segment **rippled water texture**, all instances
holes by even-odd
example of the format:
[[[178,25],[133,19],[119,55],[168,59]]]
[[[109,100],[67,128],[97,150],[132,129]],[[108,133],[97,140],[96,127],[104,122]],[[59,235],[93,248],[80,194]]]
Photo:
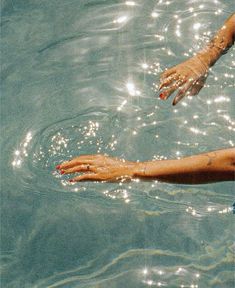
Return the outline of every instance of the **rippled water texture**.
[[[205,87],[197,97],[186,99],[175,107],[171,106],[172,98],[165,102],[158,99],[156,89],[161,71],[191,56],[203,46],[234,10],[234,0],[180,1],[154,1],[54,0],[46,1],[2,0],[1,44],[2,52],[1,81],[2,87],[1,188],[1,287],[52,287],[161,287],[234,287],[234,217],[231,210],[234,197],[234,183],[226,183],[196,186],[174,185],[154,182],[106,183],[87,183],[71,184],[54,170],[55,165],[78,154],[91,153],[105,153],[133,160],[160,159],[181,157],[210,150],[234,146],[235,117],[234,78],[235,65],[233,48],[212,68]]]

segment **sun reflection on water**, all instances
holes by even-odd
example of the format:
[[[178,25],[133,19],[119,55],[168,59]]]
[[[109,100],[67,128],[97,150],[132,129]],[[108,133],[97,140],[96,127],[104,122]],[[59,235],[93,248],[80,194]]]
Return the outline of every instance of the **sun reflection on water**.
[[[14,153],[13,157],[12,166],[15,168],[20,168],[25,157],[28,157],[28,153],[27,148],[31,141],[33,137],[32,134],[33,133],[29,131],[26,135],[24,139],[20,145],[19,149],[15,150]]]
[[[167,279],[171,276],[182,278],[181,279],[180,283],[185,282],[185,284],[180,284],[176,287],[189,288],[198,288],[199,286],[199,281],[201,276],[200,273],[193,271],[190,269],[186,267],[180,267],[168,271],[160,268],[161,267],[156,267],[152,266],[154,267],[145,267],[141,272],[143,278],[142,283],[148,285],[146,286],[163,287],[167,287],[170,285],[167,281]]]

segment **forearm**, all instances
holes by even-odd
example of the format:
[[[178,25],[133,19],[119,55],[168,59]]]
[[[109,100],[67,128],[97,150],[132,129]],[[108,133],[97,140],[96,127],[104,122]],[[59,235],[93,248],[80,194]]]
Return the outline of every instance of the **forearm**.
[[[222,181],[231,181],[235,180],[235,148],[230,149],[220,150],[198,155],[188,157],[176,160],[151,161],[139,163],[136,167],[135,175],[136,177],[153,178],[161,181],[174,183],[191,184],[198,184]]]
[[[235,36],[235,13],[234,13],[226,20],[222,27],[218,30],[216,34],[213,38],[206,46],[206,47],[199,51],[197,55],[202,62],[207,66],[209,67],[213,66],[218,59],[234,44]]]

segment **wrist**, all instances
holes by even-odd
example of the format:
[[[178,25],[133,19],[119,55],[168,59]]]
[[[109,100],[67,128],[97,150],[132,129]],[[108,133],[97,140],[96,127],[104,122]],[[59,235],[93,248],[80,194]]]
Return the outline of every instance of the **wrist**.
[[[149,176],[147,174],[147,163],[149,162],[135,162],[135,164],[133,168],[133,176],[136,177],[145,177]]]
[[[217,60],[224,54],[226,47],[224,47],[225,45],[222,41],[216,38],[215,38],[202,50],[196,55],[208,68],[214,65]]]
[[[213,48],[210,49],[208,48],[205,49],[199,52],[196,56],[198,60],[199,60],[206,70],[209,70],[210,67],[213,66],[220,56],[220,55],[219,51]]]

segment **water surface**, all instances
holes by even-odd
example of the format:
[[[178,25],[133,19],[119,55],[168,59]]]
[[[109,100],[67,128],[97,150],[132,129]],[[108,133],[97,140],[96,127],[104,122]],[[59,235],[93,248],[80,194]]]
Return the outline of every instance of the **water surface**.
[[[234,147],[235,115],[234,82],[234,48],[221,58],[211,72],[206,85],[197,97],[186,99],[175,107],[171,107],[171,99],[165,103],[158,99],[156,89],[160,73],[165,69],[191,56],[203,46],[234,10],[234,1],[151,1],[82,1],[68,0],[34,1],[2,1],[1,36],[2,59],[1,142],[1,283],[2,287],[66,287],[168,287],[234,287],[234,219],[231,208],[234,198],[234,183],[193,186],[134,181],[129,183],[81,183],[73,185],[55,171],[55,165],[76,155],[91,153],[104,153],[133,160],[160,159],[176,158],[221,148]]]

